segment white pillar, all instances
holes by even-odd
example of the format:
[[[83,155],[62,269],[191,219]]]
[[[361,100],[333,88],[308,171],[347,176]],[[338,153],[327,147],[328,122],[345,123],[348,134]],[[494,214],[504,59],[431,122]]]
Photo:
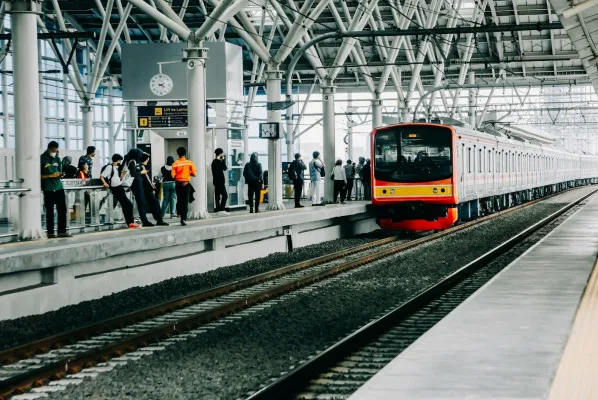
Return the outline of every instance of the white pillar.
[[[43,238],[44,234],[41,225],[41,197],[39,157],[39,151],[41,144],[39,96],[39,81],[37,35],[37,23],[35,11],[41,11],[40,2],[7,2],[6,5],[12,13],[11,16],[13,39],[14,101],[16,150],[15,148],[16,179],[23,180],[22,187],[31,189],[19,198],[19,238],[23,240]]]
[[[336,160],[335,147],[335,104],[334,100],[335,88],[332,81],[326,80],[322,89],[323,111],[323,160],[326,166],[326,176],[324,179],[324,203],[333,203],[333,187],[332,182],[329,177],[332,173]]]
[[[469,123],[472,129],[476,129],[477,127],[476,117],[477,99],[477,90],[473,88],[469,88],[469,107],[468,111]],[[475,71],[470,71],[468,76],[469,84],[475,84]]]
[[[204,219],[210,218],[207,208],[207,176],[206,172],[209,167],[206,146],[206,93],[205,66],[207,49],[203,47],[203,41],[189,40],[184,51],[184,59],[187,63],[187,74],[188,82],[187,86],[188,106],[188,156],[195,164],[197,171],[197,176],[191,178],[191,182],[196,192],[194,196],[196,200],[189,205],[189,218]]]
[[[44,97],[44,93],[42,89],[41,83],[43,83],[43,75],[39,72],[43,70],[42,57],[41,48],[42,50],[41,41],[37,41],[36,45],[38,50],[38,68],[40,88],[39,93],[39,107],[40,135],[42,146],[44,145],[45,141],[45,122]]]
[[[8,100],[8,91],[7,74],[0,74],[1,83],[2,87],[2,98],[3,110],[2,108],[3,116],[3,130],[4,134],[3,147],[8,147],[9,131],[9,125]],[[6,69],[7,62],[6,57],[2,64],[2,68]]]
[[[410,122],[411,120],[411,114],[409,108],[409,103],[406,99],[403,103],[402,114],[402,122],[405,123]]]
[[[83,124],[83,141],[82,145],[84,151],[87,146],[93,145],[93,108],[91,105],[91,99],[84,99],[83,105],[80,106],[82,112]]]
[[[276,140],[268,139],[268,196],[269,200],[267,210],[284,210],[282,186],[282,171],[281,142],[280,138]],[[279,102],[281,98],[281,87],[282,73],[278,68],[278,64],[269,64],[266,76],[266,85],[267,103]],[[268,110],[267,117],[268,122],[275,122],[280,124],[281,120],[281,112],[277,110]]]
[[[70,136],[70,121],[69,98],[69,91],[68,85],[69,79],[68,74],[63,74],[63,98],[64,114],[65,136],[65,145],[66,149],[71,149]],[[63,49],[63,53],[66,54],[66,46],[64,43],[62,47]]]
[[[354,146],[353,141],[353,119],[352,121],[353,116],[352,111],[353,111],[352,106],[352,95],[349,91],[347,94],[347,109],[349,110],[349,114],[347,116],[347,159],[353,160],[353,150]],[[369,138],[366,138],[366,142],[367,142]]]
[[[137,140],[136,138],[137,134],[136,127],[136,116],[134,103],[131,101],[127,101],[125,109],[126,114],[125,119],[125,126],[127,129],[126,134],[125,132],[126,146],[125,153],[130,149],[136,147]]]
[[[292,162],[294,159],[294,149],[293,128],[294,130],[293,121],[293,106],[286,109],[285,117],[286,123],[286,139],[287,157],[287,161]],[[286,98],[291,99],[291,95]]]
[[[115,153],[114,126],[114,112],[113,89],[113,82],[111,76],[107,83],[108,85],[108,106],[107,110],[108,120],[108,149],[109,154],[105,154],[102,156],[109,158]]]
[[[376,93],[373,100],[372,101],[372,129],[382,126],[382,101],[379,93]]]

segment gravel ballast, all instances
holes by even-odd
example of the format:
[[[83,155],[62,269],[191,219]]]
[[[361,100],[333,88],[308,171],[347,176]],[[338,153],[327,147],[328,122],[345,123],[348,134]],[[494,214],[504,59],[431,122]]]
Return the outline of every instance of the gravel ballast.
[[[395,306],[529,226],[558,210],[572,200],[580,197],[593,188],[583,188],[559,196],[554,199],[517,211],[434,242],[378,262],[370,267],[357,271],[305,294],[298,294],[285,301],[169,347],[165,350],[119,368],[50,397],[65,399],[232,399],[243,398],[248,393],[310,355],[317,353],[382,313]],[[505,266],[547,233],[550,229],[544,229],[500,259]],[[553,227],[566,218],[562,217],[550,227]]]
[[[157,284],[129,289],[94,300],[84,302],[40,315],[29,316],[11,320],[0,321],[0,350],[12,347],[38,339],[70,330],[167,301],[199,291],[208,289],[295,263],[367,243],[385,237],[380,230],[372,233],[351,238],[339,239],[295,249],[294,253],[276,253],[240,264],[225,267],[199,274],[173,278]]]

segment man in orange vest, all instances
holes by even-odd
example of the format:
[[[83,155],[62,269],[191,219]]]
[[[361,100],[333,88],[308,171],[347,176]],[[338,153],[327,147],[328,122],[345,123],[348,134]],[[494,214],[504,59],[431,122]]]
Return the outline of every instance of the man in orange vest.
[[[180,222],[182,226],[187,226],[186,221],[187,217],[190,191],[190,178],[196,176],[196,169],[194,163],[186,158],[186,149],[180,146],[177,150],[177,154],[179,155],[179,159],[172,164],[172,169],[171,173],[175,181],[175,188],[177,196],[177,211],[181,219]]]

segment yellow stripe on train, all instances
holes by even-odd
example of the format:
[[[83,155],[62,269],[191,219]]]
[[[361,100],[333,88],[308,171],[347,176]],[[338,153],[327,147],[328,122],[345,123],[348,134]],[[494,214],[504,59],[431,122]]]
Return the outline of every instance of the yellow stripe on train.
[[[453,189],[452,185],[414,185],[412,186],[379,186],[375,188],[375,198],[394,197],[434,197],[453,196]]]

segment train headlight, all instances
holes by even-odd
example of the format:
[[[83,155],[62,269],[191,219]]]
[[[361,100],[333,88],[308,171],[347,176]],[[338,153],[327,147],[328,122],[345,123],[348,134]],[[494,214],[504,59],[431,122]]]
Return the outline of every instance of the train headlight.
[[[390,189],[390,194],[393,195],[395,194],[395,189]]]
[[[438,193],[438,189],[437,188],[433,188],[433,193],[436,194]]]

